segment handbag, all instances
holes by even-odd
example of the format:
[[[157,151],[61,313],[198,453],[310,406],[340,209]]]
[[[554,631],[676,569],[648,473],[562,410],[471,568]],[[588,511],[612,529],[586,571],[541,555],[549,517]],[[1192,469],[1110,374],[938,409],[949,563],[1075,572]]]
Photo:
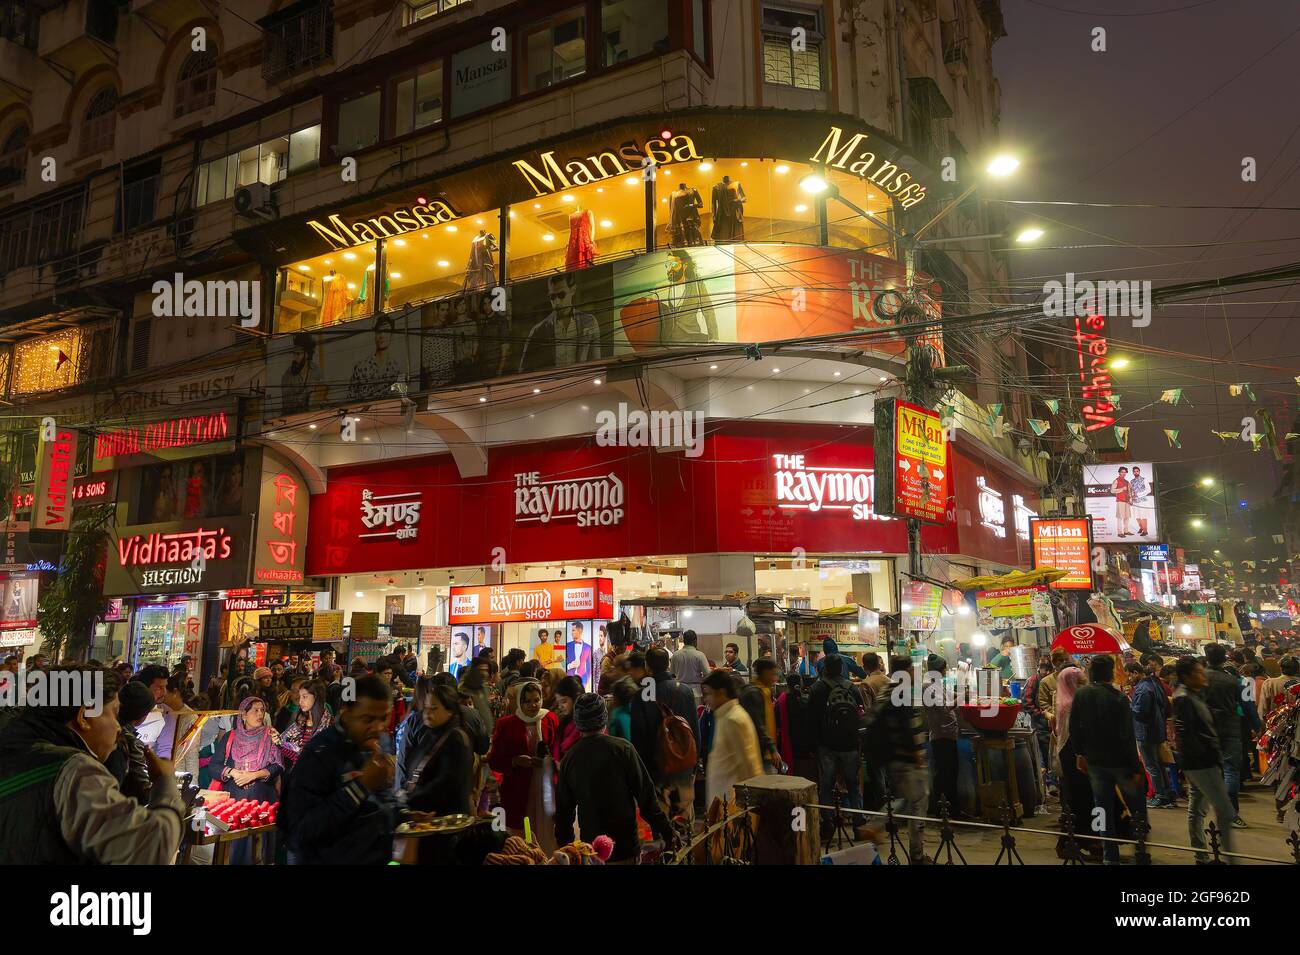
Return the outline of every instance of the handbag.
[[[1176,761],[1172,748],[1166,740],[1160,744],[1159,751],[1159,758],[1162,765],[1174,765]]]

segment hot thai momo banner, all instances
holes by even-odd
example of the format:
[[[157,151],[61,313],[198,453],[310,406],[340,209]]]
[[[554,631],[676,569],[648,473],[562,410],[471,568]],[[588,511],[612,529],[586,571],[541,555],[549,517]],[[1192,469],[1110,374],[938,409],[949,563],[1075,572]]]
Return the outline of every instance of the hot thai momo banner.
[[[1157,489],[1154,464],[1147,462],[1084,465],[1085,511],[1092,520],[1093,542],[1098,543],[1157,543],[1161,538],[1157,506]]]
[[[623,355],[703,343],[766,342],[888,329],[896,323],[905,273],[901,263],[868,253],[781,244],[740,244],[664,250],[511,284],[502,310],[491,289],[440,299],[411,310],[272,338],[268,351],[266,418],[275,419],[324,407],[339,407],[398,397],[404,387],[411,393],[523,372],[550,371]],[[872,351],[902,355],[906,342],[892,337],[871,341]],[[933,317],[939,316],[935,287],[925,306]],[[927,339],[942,353],[941,339]]]

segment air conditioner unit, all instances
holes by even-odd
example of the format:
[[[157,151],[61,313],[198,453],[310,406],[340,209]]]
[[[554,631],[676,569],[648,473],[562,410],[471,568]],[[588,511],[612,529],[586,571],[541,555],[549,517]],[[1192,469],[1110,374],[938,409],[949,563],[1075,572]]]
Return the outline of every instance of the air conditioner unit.
[[[255,182],[248,185],[237,188],[234,194],[234,206],[237,214],[249,218],[272,219],[277,214],[270,184]]]

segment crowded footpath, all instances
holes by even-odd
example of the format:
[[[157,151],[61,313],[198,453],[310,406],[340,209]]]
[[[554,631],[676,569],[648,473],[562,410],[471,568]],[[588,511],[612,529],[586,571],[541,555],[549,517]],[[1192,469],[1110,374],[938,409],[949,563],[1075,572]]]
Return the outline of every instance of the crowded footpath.
[[[955,681],[944,658],[844,654],[829,637],[818,654],[795,651],[782,668],[766,641],[748,664],[732,642],[716,662],[700,651],[691,630],[674,653],[662,641],[633,643],[623,622],[614,622],[594,693],[562,669],[516,648],[498,663],[488,650],[453,677],[435,651],[422,664],[406,644],[373,662],[341,662],[327,649],[312,668],[294,656],[254,667],[240,646],[201,691],[192,684],[189,657],[174,668],[7,659],[0,690],[0,862],[7,864],[565,864],[627,864],[701,860],[713,834],[741,815],[769,776],[807,783],[820,861],[832,863],[850,847],[884,847],[905,828],[904,860],[931,865],[934,830],[993,815],[961,791],[959,741],[980,708],[996,713],[1006,701],[963,699],[969,675],[1010,687],[1011,646],[989,647],[980,667],[961,660]],[[1035,815],[1056,815],[1058,858],[1116,864],[1130,859],[1119,848],[1149,827],[1149,812],[1185,811],[1188,860],[1234,862],[1243,787],[1260,767],[1276,799],[1278,833],[1297,828],[1294,789],[1300,692],[1300,657],[1287,639],[1265,638],[1256,649],[1207,644],[1203,656],[1095,653],[1080,661],[1058,645],[1019,690],[1047,800]],[[53,690],[76,682],[103,695],[70,703]]]

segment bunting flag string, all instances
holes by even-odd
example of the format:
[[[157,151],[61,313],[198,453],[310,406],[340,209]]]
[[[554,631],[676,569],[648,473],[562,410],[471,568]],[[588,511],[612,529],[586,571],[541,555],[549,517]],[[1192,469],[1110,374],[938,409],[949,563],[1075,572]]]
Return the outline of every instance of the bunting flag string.
[[[1073,436],[1081,440],[1084,438],[1083,424],[1079,422],[1068,422],[1067,427]]]
[[[1229,394],[1234,397],[1239,397],[1244,393],[1252,403],[1257,400],[1249,382],[1242,382],[1242,383],[1232,384],[1228,385]]]
[[[1160,402],[1168,403],[1174,405],[1178,405],[1183,399],[1184,388],[1175,388],[1169,389],[1163,391],[1159,399]],[[1191,405],[1190,400],[1187,405]]]
[[[1121,448],[1127,449],[1130,427],[1114,426],[1114,435]]]
[[[1239,437],[1239,433],[1234,431],[1223,431],[1213,430],[1210,432],[1224,441],[1230,439],[1235,439]]]
[[[1040,437],[1046,433],[1050,428],[1050,423],[1046,420],[1029,418],[1028,423],[1035,434]]]
[[[1044,399],[1044,402],[1049,409],[1054,415],[1059,414],[1061,405],[1061,399]],[[1300,375],[1297,378],[1297,383],[1300,384]]]
[[[1178,429],[1164,429],[1164,433],[1171,447],[1177,448],[1181,448],[1181,444],[1178,437],[1180,432]]]

